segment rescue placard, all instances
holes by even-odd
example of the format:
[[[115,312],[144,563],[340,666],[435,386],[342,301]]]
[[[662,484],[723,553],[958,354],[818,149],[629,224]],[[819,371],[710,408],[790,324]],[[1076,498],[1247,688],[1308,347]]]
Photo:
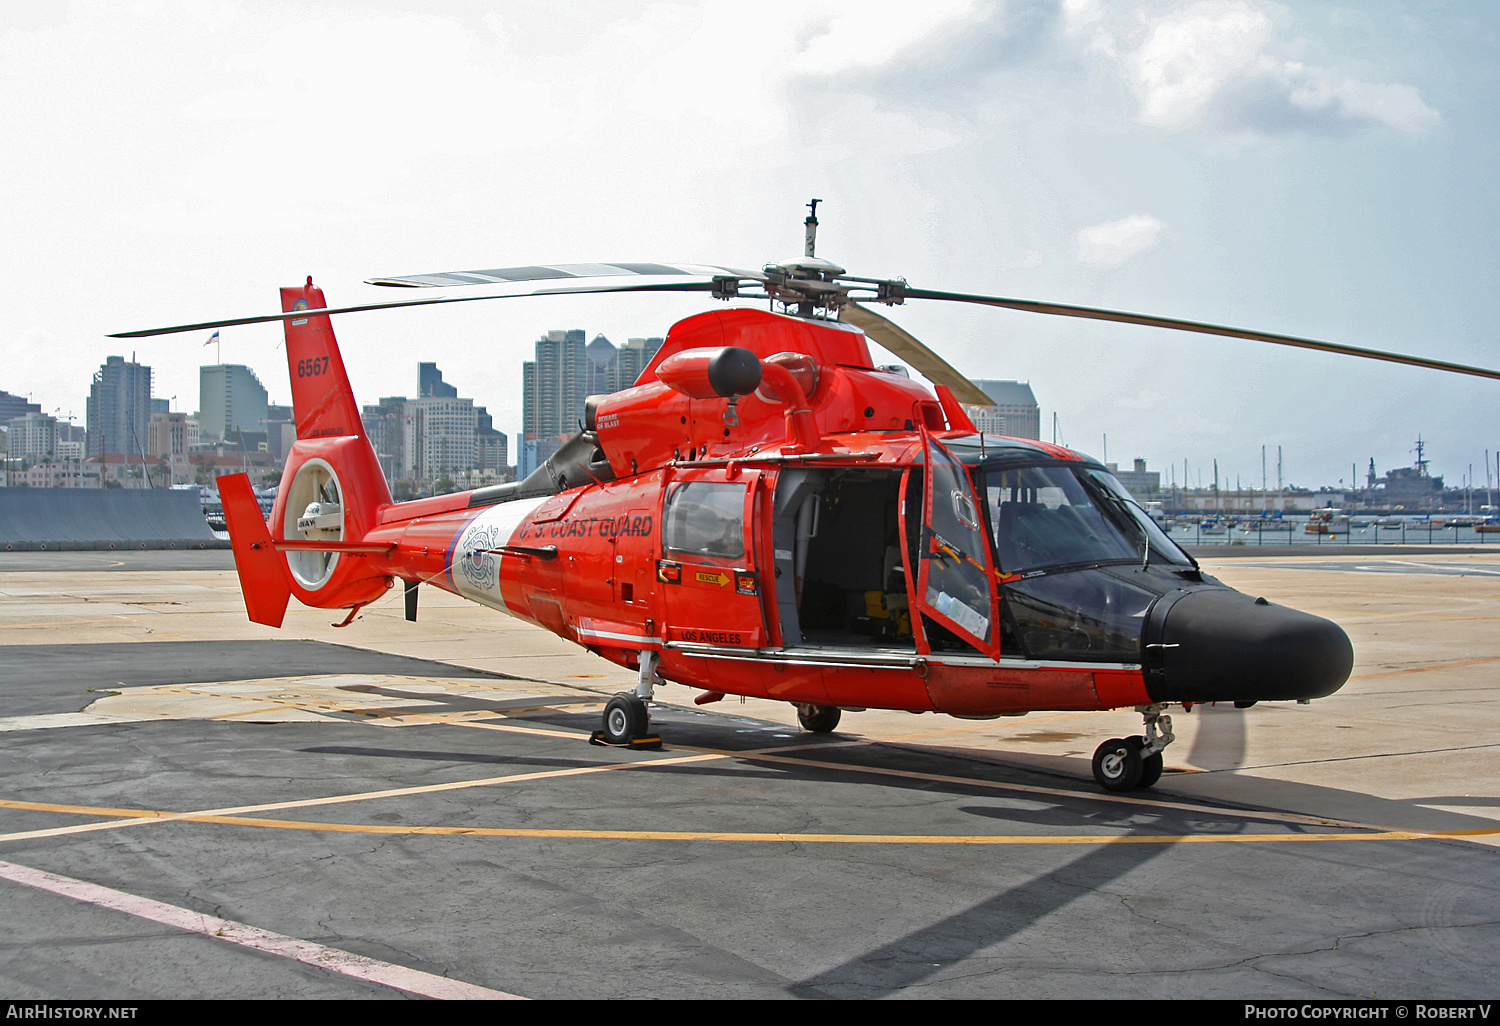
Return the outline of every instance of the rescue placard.
[[[728,571],[716,569],[707,570],[701,569],[695,569],[693,579],[698,583],[714,585],[721,588],[726,587],[733,581],[733,575]]]

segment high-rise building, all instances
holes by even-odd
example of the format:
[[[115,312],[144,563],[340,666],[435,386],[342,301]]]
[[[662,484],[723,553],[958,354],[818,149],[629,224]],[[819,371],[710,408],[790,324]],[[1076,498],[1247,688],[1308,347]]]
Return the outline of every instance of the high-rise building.
[[[146,455],[164,457],[185,456],[190,452],[192,444],[198,441],[195,430],[190,436],[189,427],[192,419],[184,413],[154,412],[149,421],[146,449]]]
[[[403,479],[430,484],[476,469],[503,472],[506,468],[506,438],[493,428],[492,419],[484,407],[475,407],[473,399],[458,397],[456,387],[445,382],[434,363],[419,364],[419,398],[385,397],[376,404],[362,407],[363,428],[391,482]]]
[[[266,418],[262,423],[267,440],[267,450],[279,461],[285,461],[296,438],[292,407],[269,404]]]
[[[1021,438],[1040,439],[1040,410],[1029,383],[1001,380],[975,379],[973,383],[995,402],[994,407],[964,406],[979,432]]]
[[[7,457],[33,460],[57,455],[58,421],[54,417],[38,412],[28,412],[22,416],[11,418],[6,422],[8,438]]]
[[[518,444],[518,476],[523,477],[546,459],[560,444],[579,430],[584,414],[584,401],[589,395],[610,393],[631,387],[663,343],[662,338],[633,338],[618,348],[601,334],[585,345],[583,329],[548,331],[535,345],[535,359],[523,364],[523,389],[522,432]]]
[[[645,338],[631,338],[622,346],[616,350],[614,367],[609,392],[624,390],[633,386],[645,368],[655,356],[664,342],[663,337],[649,337]]]
[[[200,400],[198,417],[200,434],[204,441],[233,441],[238,433],[260,434],[265,430],[262,422],[267,419],[269,410],[268,393],[255,374],[245,365],[221,365],[200,366]]]
[[[430,397],[451,398],[457,398],[457,390],[455,386],[446,383],[435,363],[419,363],[419,397],[426,398]]]
[[[435,481],[473,468],[477,461],[477,418],[472,399],[442,396],[430,396],[407,401],[408,427],[407,451],[415,461],[413,477],[418,480]]]
[[[151,368],[117,356],[110,356],[95,375],[87,405],[87,432],[88,454],[95,455],[107,453],[140,454],[144,452],[151,403]]]
[[[523,436],[528,440],[536,439],[557,440],[573,433],[572,421],[582,414],[583,401],[587,394],[585,342],[583,329],[549,331],[535,343],[535,359],[523,364],[523,399],[522,422]]]
[[[41,413],[40,404],[30,403],[22,396],[14,395],[0,389],[0,423],[5,423],[14,418],[21,417],[29,413]]]
[[[361,417],[365,434],[376,453],[389,482],[411,477],[411,462],[407,456],[407,415],[405,407],[408,400],[403,396],[381,397],[377,404],[366,405],[362,408]]]
[[[506,435],[494,428],[492,417],[484,406],[476,406],[476,459],[475,466],[480,470],[503,474],[509,469],[508,456],[508,439]]]
[[[87,433],[85,428],[65,420],[58,420],[56,427],[56,439],[54,455],[62,460],[82,460],[87,454]]]

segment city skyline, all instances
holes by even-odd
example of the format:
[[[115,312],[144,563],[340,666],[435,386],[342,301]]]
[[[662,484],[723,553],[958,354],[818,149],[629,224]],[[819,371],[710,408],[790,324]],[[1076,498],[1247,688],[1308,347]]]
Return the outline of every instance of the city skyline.
[[[536,349],[548,343],[559,350],[564,341],[571,341],[571,359],[593,364],[593,371],[582,370],[566,390],[557,391],[551,402],[559,409],[577,407],[574,418],[582,416],[582,398],[590,393],[628,386],[619,382],[621,373],[627,374],[632,382],[662,342],[661,338],[633,337],[614,351],[628,357],[618,366],[601,358],[598,342],[613,346],[605,336],[597,333],[587,345],[582,340],[588,335],[584,329],[550,329],[542,333]],[[1117,437],[1112,460],[1106,432],[1097,448],[1074,443],[1063,434],[1062,444],[1123,467],[1144,458],[1158,469],[1164,490],[1174,482],[1177,487],[1210,488],[1213,480],[1213,466],[1217,460],[1222,485],[1227,489],[1231,482],[1243,482],[1246,489],[1259,486],[1261,478],[1260,447],[1255,448],[1252,468],[1210,455],[1204,462],[1189,459],[1185,469],[1183,458],[1160,461],[1140,456],[1127,445],[1122,449]],[[978,378],[979,387],[1012,403],[1008,415],[995,409],[983,429],[998,433],[1007,422],[1015,421],[1017,437],[1036,437],[1051,441],[1051,418],[1043,419],[1030,383]],[[1327,480],[1295,478],[1283,469],[1282,483],[1285,488],[1319,489],[1343,487],[1353,490],[1367,477],[1372,460],[1377,469],[1377,477],[1383,480],[1390,471],[1414,466],[1418,452],[1415,434],[1411,443],[1387,459],[1378,454],[1359,455],[1346,464],[1350,473]],[[1465,459],[1460,455],[1433,458],[1430,441],[1423,447],[1428,456],[1427,462],[1439,467],[1431,476],[1448,479],[1448,487],[1500,487],[1500,447],[1487,449],[1478,459]],[[507,421],[503,414],[498,418],[475,399],[464,400],[476,405],[475,429],[505,436],[499,450],[505,454],[505,462],[519,470],[535,467],[551,450],[526,463],[527,441],[524,390],[522,407],[511,411],[510,422],[521,425],[521,430],[507,431],[494,428],[494,420]],[[216,391],[231,385],[237,390],[259,390],[253,398],[266,403],[266,409],[256,421],[261,425],[250,434],[264,436],[268,412],[289,407],[262,398],[270,395],[253,368],[236,364],[207,364],[198,366],[200,382],[214,380]],[[434,361],[415,361],[420,398],[457,396],[457,387],[445,382]],[[9,409],[30,410],[34,408],[64,425],[71,423],[60,411],[40,411],[38,404],[26,402],[25,393],[0,392]],[[117,375],[123,365],[142,366],[148,378],[155,377],[151,367],[129,362],[122,357],[110,357],[100,367],[95,380],[112,368]],[[140,449],[151,435],[151,413],[168,401],[148,394]],[[564,417],[554,411],[544,426],[558,429],[543,438],[568,434],[562,427]],[[491,454],[478,462],[492,468],[498,460],[492,443]],[[370,402],[356,395],[363,408],[375,408],[388,399]],[[189,414],[202,422],[201,395],[198,409]],[[522,379],[533,361],[523,361]],[[210,431],[203,434],[204,441],[219,437]],[[0,427],[5,427],[10,418],[0,416]],[[586,355],[592,349],[595,359],[591,362]],[[1029,401],[1031,413],[1022,409]],[[21,387],[14,381],[5,382],[14,387]],[[402,397],[392,397],[404,402],[413,402]],[[1269,476],[1275,489],[1273,469]],[[88,452],[96,452],[91,442]],[[453,460],[438,460],[446,465]]]

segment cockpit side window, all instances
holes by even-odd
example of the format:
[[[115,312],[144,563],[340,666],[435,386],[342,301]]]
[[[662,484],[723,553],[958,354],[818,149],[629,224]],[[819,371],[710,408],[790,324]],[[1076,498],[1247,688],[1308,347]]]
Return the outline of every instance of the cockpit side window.
[[[986,497],[1000,568],[1003,573],[1017,573],[1040,567],[1138,558],[1140,553],[1115,523],[1101,511],[1099,504],[1070,468],[1055,466],[996,469],[985,474]]]
[[[1151,558],[1153,562],[1163,562],[1187,566],[1196,565],[1193,561],[1146,512],[1123,485],[1112,474],[1092,469],[1087,475],[1104,493],[1102,497],[1106,504],[1116,507],[1122,520],[1133,521],[1138,531],[1150,540]],[[1139,550],[1144,543],[1140,534],[1132,538],[1132,544]]]

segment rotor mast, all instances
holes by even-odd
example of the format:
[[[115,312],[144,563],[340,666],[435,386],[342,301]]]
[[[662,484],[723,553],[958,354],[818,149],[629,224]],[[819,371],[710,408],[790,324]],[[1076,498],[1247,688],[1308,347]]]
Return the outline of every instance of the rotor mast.
[[[805,220],[805,249],[804,256],[809,257],[815,257],[816,236],[818,223],[816,216],[816,206],[822,201],[815,197],[807,205],[810,209],[810,214]]]

